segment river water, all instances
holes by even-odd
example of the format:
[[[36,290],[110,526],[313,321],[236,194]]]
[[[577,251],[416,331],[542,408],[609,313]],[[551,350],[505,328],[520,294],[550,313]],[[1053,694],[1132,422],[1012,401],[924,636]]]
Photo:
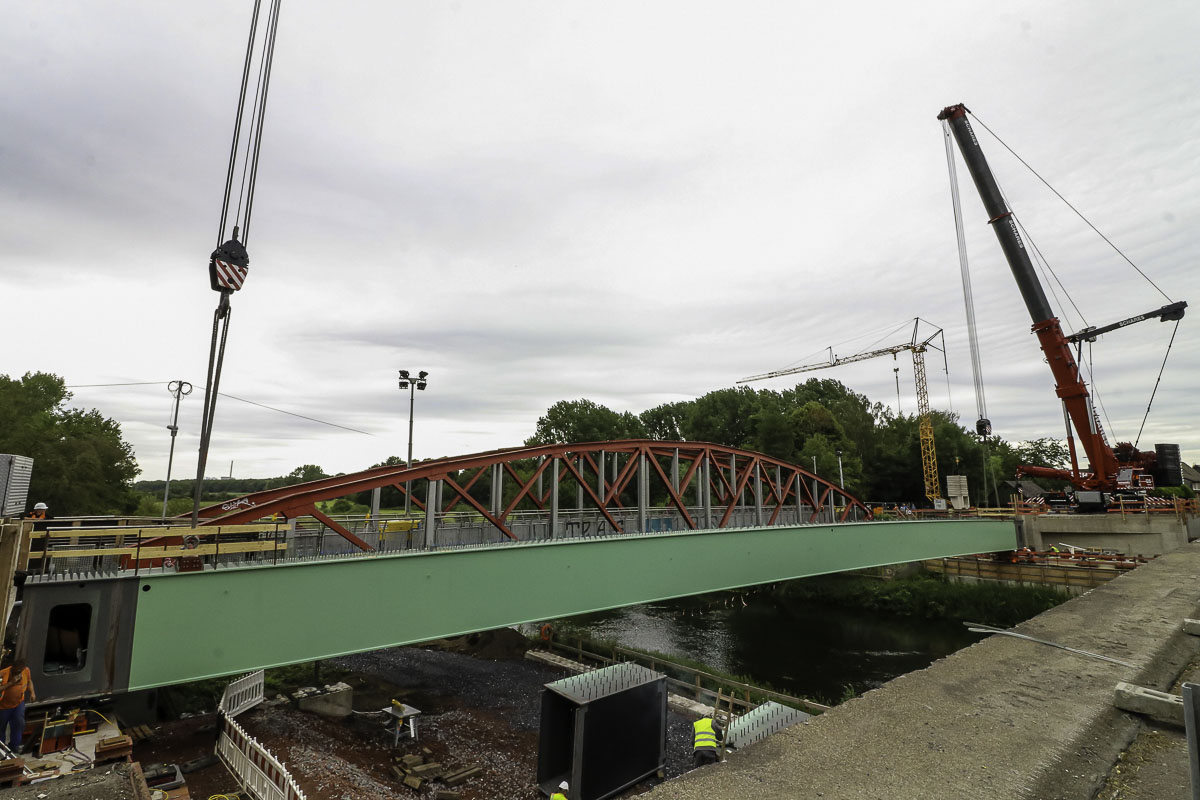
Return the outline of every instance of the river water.
[[[613,640],[626,647],[692,659],[783,692],[829,703],[839,702],[852,692],[860,694],[905,673],[922,668],[978,640],[982,635],[970,633],[961,623],[884,615],[763,593],[688,598],[630,607],[571,618],[571,627],[594,639]]]

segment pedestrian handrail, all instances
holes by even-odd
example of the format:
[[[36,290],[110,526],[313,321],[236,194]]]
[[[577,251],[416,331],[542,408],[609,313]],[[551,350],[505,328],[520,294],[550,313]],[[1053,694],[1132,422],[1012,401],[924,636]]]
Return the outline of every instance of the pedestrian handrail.
[[[235,719],[237,715],[262,702],[264,695],[264,672],[260,670],[233,681],[227,686],[218,705],[218,712],[221,719],[221,728],[215,749],[216,754],[239,781],[257,800],[307,800],[285,765],[272,755],[267,748],[245,730]]]

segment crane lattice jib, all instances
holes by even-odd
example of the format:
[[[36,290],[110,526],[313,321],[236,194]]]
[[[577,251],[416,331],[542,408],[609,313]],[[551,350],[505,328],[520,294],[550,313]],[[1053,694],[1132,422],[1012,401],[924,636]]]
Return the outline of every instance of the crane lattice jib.
[[[912,348],[919,417],[919,435],[923,472],[925,495],[931,502],[940,498],[940,482],[937,468],[935,443],[929,404],[924,354],[925,347]]]

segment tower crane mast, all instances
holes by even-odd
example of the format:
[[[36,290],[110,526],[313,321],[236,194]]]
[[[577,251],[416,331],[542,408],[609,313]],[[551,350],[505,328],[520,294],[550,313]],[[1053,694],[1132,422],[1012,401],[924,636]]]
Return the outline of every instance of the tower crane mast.
[[[823,362],[788,368],[752,376],[736,381],[740,384],[834,367],[888,355],[896,357],[900,352],[912,352],[919,421],[919,435],[925,495],[932,502],[941,499],[940,484],[936,458],[936,450],[929,403],[925,363],[925,354],[930,347],[938,348],[931,342],[944,334],[940,327],[923,339],[919,338],[919,329],[921,320],[917,317],[914,321],[912,336],[908,342],[842,357],[835,357],[830,347],[830,358]]]

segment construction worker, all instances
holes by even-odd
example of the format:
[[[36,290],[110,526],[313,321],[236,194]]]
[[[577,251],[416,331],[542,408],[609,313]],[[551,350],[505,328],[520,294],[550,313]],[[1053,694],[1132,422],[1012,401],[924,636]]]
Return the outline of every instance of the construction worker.
[[[694,748],[693,757],[694,767],[699,767],[707,764],[716,763],[720,760],[718,747],[722,731],[721,727],[710,717],[705,717],[693,723],[694,733]]]
[[[550,800],[568,800],[566,792],[569,790],[569,786],[568,782],[564,780],[559,784],[558,791],[550,795]]]
[[[48,506],[43,502],[37,502],[34,506],[32,511],[27,515],[26,519],[39,520],[44,520],[47,516]]]
[[[0,738],[5,738],[8,745],[14,754],[20,749],[25,721],[25,708],[26,700],[35,701],[36,697],[29,670],[23,658],[15,658],[9,666],[0,671]]]

